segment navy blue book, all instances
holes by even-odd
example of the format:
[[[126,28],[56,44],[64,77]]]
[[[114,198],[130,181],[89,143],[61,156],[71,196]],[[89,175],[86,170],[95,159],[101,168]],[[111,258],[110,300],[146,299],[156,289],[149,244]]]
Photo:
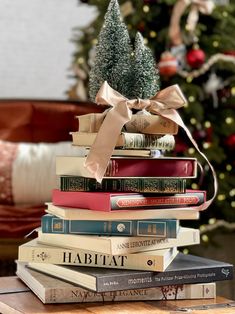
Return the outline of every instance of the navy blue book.
[[[120,220],[114,221],[98,220],[100,221],[92,220],[65,220],[52,215],[47,214],[42,217],[41,224],[42,232],[45,233],[70,234],[94,235],[115,236],[147,236],[163,238],[176,238],[179,230],[179,220],[175,219],[159,219],[137,220]]]

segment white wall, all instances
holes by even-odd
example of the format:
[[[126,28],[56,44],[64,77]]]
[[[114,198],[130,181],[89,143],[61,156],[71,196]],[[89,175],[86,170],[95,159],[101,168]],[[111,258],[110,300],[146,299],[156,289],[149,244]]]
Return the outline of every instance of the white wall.
[[[87,25],[95,14],[94,10],[85,4],[79,4],[79,0],[0,0],[0,98],[18,98],[51,99],[61,99],[66,98],[65,91],[74,82],[67,77],[72,73],[70,67],[75,46],[71,41],[74,27]]]

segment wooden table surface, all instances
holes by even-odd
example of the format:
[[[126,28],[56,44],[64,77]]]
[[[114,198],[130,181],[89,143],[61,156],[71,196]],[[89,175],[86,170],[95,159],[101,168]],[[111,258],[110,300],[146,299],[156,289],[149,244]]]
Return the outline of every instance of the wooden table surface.
[[[103,304],[97,303],[55,304],[45,305],[16,277],[0,277],[0,314],[27,314],[31,313],[38,314],[50,313],[59,314],[116,314],[120,313],[123,314],[178,314],[182,313],[199,314],[235,314],[235,302],[218,296],[216,299],[200,300],[157,301],[139,302],[125,302],[107,303]],[[208,310],[204,308],[208,306]]]

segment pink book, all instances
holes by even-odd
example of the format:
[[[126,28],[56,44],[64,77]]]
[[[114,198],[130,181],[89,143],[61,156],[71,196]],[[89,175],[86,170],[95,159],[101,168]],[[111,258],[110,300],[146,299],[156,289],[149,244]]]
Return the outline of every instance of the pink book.
[[[186,193],[182,194],[165,195],[132,193],[120,193],[98,192],[75,192],[55,190],[52,193],[52,203],[57,206],[74,207],[72,208],[87,209],[101,211],[127,210],[146,209],[154,209],[177,208],[183,208],[187,207],[198,206],[206,201],[206,191],[194,190],[187,190]]]

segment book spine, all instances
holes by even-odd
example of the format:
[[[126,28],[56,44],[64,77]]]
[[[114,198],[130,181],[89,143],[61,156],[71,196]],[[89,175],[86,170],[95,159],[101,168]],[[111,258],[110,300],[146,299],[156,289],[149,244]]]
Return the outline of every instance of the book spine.
[[[138,254],[112,255],[82,250],[71,250],[60,248],[46,247],[44,246],[40,247],[20,246],[18,256],[18,260],[22,262],[44,263],[61,265],[80,266],[96,267],[117,269],[121,269],[159,271],[164,271],[168,265],[176,255],[177,251],[175,248],[169,249],[166,253],[157,255],[158,254]]]
[[[127,132],[135,133],[154,134],[177,134],[178,130],[178,125],[172,121],[158,115],[145,115],[133,114],[130,122],[125,125]],[[105,113],[102,114],[98,113],[89,114],[78,116],[79,122],[79,132],[98,132],[101,125],[105,117]]]
[[[115,195],[110,197],[111,207],[110,205],[111,210],[146,209],[154,209],[175,208],[186,207],[195,205],[198,206],[205,202],[205,194],[204,190],[199,192],[189,192],[184,194],[165,196],[156,196],[150,195],[152,196],[142,195]]]
[[[151,134],[130,133],[122,132],[119,136],[115,146],[120,147],[124,149],[130,149],[134,150],[139,149],[146,149],[165,150],[169,151],[174,149],[175,145],[175,139],[173,135],[167,134],[162,136]],[[79,132],[71,132],[72,137],[73,145],[78,146],[82,146],[91,147],[96,139],[97,133]]]
[[[92,291],[87,290],[77,287],[69,289],[50,289],[50,295],[45,299],[46,303],[62,303],[77,302],[81,303],[96,302],[109,302],[132,301],[146,301],[169,300],[199,299],[208,299],[216,297],[216,287],[215,283],[209,283],[207,284],[183,285],[176,285],[152,288],[131,290],[119,291],[103,292],[99,293]]]
[[[72,234],[102,235],[109,236],[153,236],[163,238],[176,238],[178,231],[178,220],[150,220],[146,221],[142,220],[122,221],[105,221],[75,220],[65,220],[49,215],[43,215],[41,222],[42,233]]]
[[[105,173],[104,177],[117,177],[121,178],[134,177],[138,177],[179,178],[195,178],[197,174],[197,162],[195,158],[124,158],[112,157],[109,162]],[[84,166],[85,157],[71,156],[56,156],[56,175],[70,175],[88,177],[92,177],[92,175]]]
[[[105,117],[105,113],[91,113],[89,114],[81,115],[77,116],[79,124],[79,132],[86,132],[93,133],[98,132],[99,129]]]
[[[178,125],[174,122],[168,119],[158,115],[133,114],[131,120],[125,124],[125,129],[129,132],[141,133],[150,134],[177,134],[178,132]]]
[[[110,212],[110,211],[146,209],[159,209],[182,208],[197,206],[205,202],[206,191],[189,191],[184,194],[180,194],[160,196],[155,196],[155,194],[151,194],[146,195],[138,193],[128,193],[116,194],[97,192],[74,192],[72,191],[66,192],[55,189],[52,192],[52,201],[54,205],[58,206],[62,206],[76,208]]]
[[[120,134],[123,138],[124,143],[122,147],[125,149],[139,149],[143,148],[148,149],[154,149],[165,150],[169,151],[174,149],[175,145],[175,140],[173,135],[169,135],[169,134],[162,136],[155,135],[151,134],[125,133]]]
[[[200,235],[199,230],[195,229],[190,229],[186,232],[182,232],[184,233],[179,232],[177,238],[154,238],[134,237],[130,237],[128,242],[120,237],[120,241],[111,241],[112,245],[111,249],[112,254],[124,254],[126,253],[131,254],[137,252],[156,250],[174,247],[178,247],[191,245],[195,245],[200,243]]]
[[[216,283],[209,283],[207,284],[183,285],[175,285],[143,289],[137,289],[121,291],[102,292],[100,293],[94,291],[90,291],[79,287],[74,286],[65,288],[50,287],[46,288],[45,295],[41,299],[45,304],[66,303],[77,303],[108,302],[133,301],[146,301],[169,300],[199,299],[208,299],[216,297]],[[37,296],[37,290],[35,287],[31,287],[30,282],[19,272],[17,272],[17,276],[30,287],[34,292]]]
[[[103,292],[99,293],[92,291],[86,290],[82,288],[77,287],[64,289],[50,288],[49,289],[47,297],[45,299],[45,303],[64,303],[77,302],[81,303],[96,302],[109,302],[132,301],[146,301],[169,300],[199,299],[208,299],[216,297],[216,283],[207,283],[209,284],[181,285],[175,285],[152,288],[143,289],[139,289],[120,291]]]
[[[152,193],[165,193],[170,194],[181,193],[185,193],[186,189],[186,179],[177,179],[151,178],[121,178],[103,179],[101,183],[98,183],[95,179],[77,176],[60,176],[60,190],[65,191],[89,191],[96,192],[94,191],[113,192],[129,192]]]
[[[139,289],[154,287],[159,286],[157,287],[168,285],[178,285],[204,283],[208,283],[218,281],[227,280],[231,280],[233,277],[233,269],[232,264],[231,266],[221,267],[222,266],[215,267],[211,267],[199,269],[192,269],[188,270],[182,269],[179,271],[166,272],[158,273],[144,272],[138,275],[135,273],[131,274],[125,274],[117,276],[108,276],[97,278],[97,292],[112,291],[116,290]]]
[[[161,158],[155,159],[129,159],[119,158],[114,158],[109,161],[105,176],[110,177],[128,177],[126,176],[135,177],[140,177],[144,176],[151,177],[155,176],[160,177],[181,177],[185,178],[194,177],[196,170],[196,164],[194,160],[189,160],[177,159],[179,160]]]
[[[99,237],[82,235],[64,234],[60,236],[58,234],[48,233],[42,233],[41,230],[38,234],[38,241],[43,244],[48,245],[53,245],[75,250],[86,250],[99,252],[107,254],[119,255],[137,253],[137,252],[150,251],[170,248],[191,245],[200,244],[200,235],[199,230],[195,229],[189,229],[184,231],[184,229],[180,228],[177,238],[169,238],[143,237],[114,237],[116,236],[108,237]]]

